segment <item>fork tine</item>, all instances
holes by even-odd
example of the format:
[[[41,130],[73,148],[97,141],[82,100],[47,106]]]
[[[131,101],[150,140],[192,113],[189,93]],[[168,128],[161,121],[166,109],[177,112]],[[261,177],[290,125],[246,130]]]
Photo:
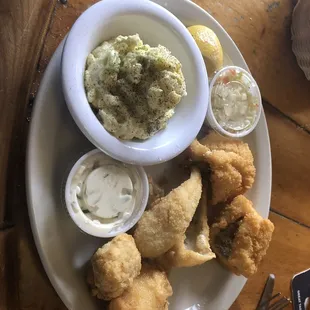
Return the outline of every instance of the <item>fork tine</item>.
[[[286,308],[290,303],[289,301],[285,301],[287,302],[283,304],[278,306],[278,307],[272,309],[275,310],[282,310]]]
[[[276,294],[272,296],[272,297],[265,301],[261,304],[260,305],[256,310],[265,309],[266,306],[269,305],[270,301],[271,301],[277,297],[281,295],[280,291],[279,293]]]
[[[291,304],[291,302],[290,301],[286,301],[286,303],[274,309],[275,310],[282,310],[286,308],[287,306]]]
[[[269,310],[281,310],[283,309],[291,303],[291,301],[284,297],[283,297],[271,305],[268,309]]]
[[[286,303],[287,305],[288,300],[284,297],[282,297],[282,298],[278,300],[272,304],[270,306],[268,309],[269,310],[278,310],[279,308],[282,309],[282,308]]]

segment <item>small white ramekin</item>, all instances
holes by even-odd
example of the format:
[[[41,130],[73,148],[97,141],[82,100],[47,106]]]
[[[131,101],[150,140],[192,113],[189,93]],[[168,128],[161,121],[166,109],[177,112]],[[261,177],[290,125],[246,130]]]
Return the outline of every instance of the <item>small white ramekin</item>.
[[[221,135],[231,138],[241,138],[246,136],[254,130],[257,125],[260,118],[261,113],[262,109],[262,101],[260,91],[258,86],[256,82],[250,73],[242,68],[235,66],[227,66],[218,71],[211,81],[210,85],[209,100],[209,107],[207,112],[206,123]],[[214,115],[212,108],[212,90],[214,85],[217,81],[220,76],[227,70],[237,70],[243,73],[250,82],[251,84],[250,92],[258,98],[258,111],[255,119],[251,127],[245,130],[233,133],[226,130],[218,123]]]
[[[62,56],[62,84],[64,96],[69,110],[77,125],[84,134],[96,147],[117,160],[136,165],[152,165],[167,161],[175,157],[187,148],[197,135],[202,125],[207,112],[209,91],[207,71],[200,51],[191,35],[181,21],[163,7],[148,0],[104,0],[97,3],[85,11],[76,21],[66,39]],[[93,112],[87,100],[84,87],[84,74],[86,59],[93,49],[104,41],[120,35],[130,35],[138,33],[145,44],[153,46],[163,45],[169,49],[173,55],[177,57],[182,65],[182,69],[187,87],[187,96],[183,98],[175,110],[175,114],[169,121],[166,128],[160,131],[150,138],[143,141],[129,141],[119,140],[106,131]]]
[[[143,167],[124,164],[126,166],[130,166],[130,168],[135,170],[137,176],[141,182],[141,190],[137,193],[138,195],[133,212],[129,218],[115,228],[110,228],[111,224],[94,224],[83,212],[80,207],[72,197],[74,194],[71,187],[72,181],[78,170],[84,162],[92,157],[98,161],[98,156],[102,156],[104,159],[109,157],[99,150],[95,149],[83,155],[73,166],[68,176],[65,187],[64,198],[67,210],[74,223],[84,232],[93,236],[105,238],[110,238],[129,230],[136,224],[141,217],[147,205],[149,194],[149,185],[146,173]]]

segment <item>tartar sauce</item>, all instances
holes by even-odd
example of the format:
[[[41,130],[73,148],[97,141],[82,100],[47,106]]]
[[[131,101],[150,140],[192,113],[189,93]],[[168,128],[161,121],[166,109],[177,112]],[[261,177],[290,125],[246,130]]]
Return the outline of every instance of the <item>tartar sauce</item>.
[[[252,91],[253,87],[258,87],[254,85],[246,72],[236,69],[223,70],[223,73],[218,76],[211,90],[211,103],[214,116],[221,127],[226,130],[233,133],[246,130],[253,125],[258,115],[259,109],[259,98],[254,95]]]
[[[127,171],[115,164],[103,164],[97,168],[93,166],[92,169],[89,169],[78,182],[76,190],[77,196],[81,207],[84,212],[89,212],[98,217],[106,219],[114,218],[123,213],[131,210],[134,206],[133,185],[131,178]]]
[[[71,206],[77,216],[83,217],[85,223],[107,231],[114,229],[123,224],[126,220],[130,218],[137,204],[141,201],[142,182],[134,166],[127,165],[121,162],[117,161],[98,151],[92,155],[84,159],[76,169],[70,183],[70,200]]]

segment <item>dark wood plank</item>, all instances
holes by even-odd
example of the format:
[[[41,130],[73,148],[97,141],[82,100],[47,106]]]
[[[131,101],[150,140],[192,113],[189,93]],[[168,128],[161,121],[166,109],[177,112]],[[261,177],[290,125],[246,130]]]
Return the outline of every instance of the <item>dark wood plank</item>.
[[[19,307],[18,281],[16,281],[18,274],[18,268],[16,268],[17,250],[17,236],[16,231],[13,227],[12,229],[7,229],[4,231],[0,231],[0,290],[0,310],[16,309],[20,308]],[[13,291],[16,294],[12,294]]]
[[[20,271],[19,284],[19,288],[20,310],[39,310],[43,309],[50,310],[63,310],[67,309],[58,296],[52,286],[44,270],[35,247],[29,225],[27,216],[25,222],[26,226],[22,229],[19,230],[19,237],[18,247],[20,258],[20,263],[19,267]]]
[[[310,118],[310,110],[308,104],[309,92],[308,83],[298,68],[290,50],[289,29],[290,16],[293,5],[292,0],[268,1],[234,1],[222,0],[218,1],[199,0],[195,1],[209,11],[219,20],[237,43],[250,67],[261,88],[263,96],[275,106],[307,128]],[[43,49],[40,49],[42,38],[39,45],[30,47],[32,40],[22,38],[24,50],[18,49],[20,54],[26,54],[29,60],[21,66],[13,65],[15,71],[24,72],[23,67],[27,65],[29,76],[27,80],[16,73],[18,79],[25,82],[14,92],[6,95],[12,107],[3,110],[10,119],[5,123],[11,129],[2,134],[2,126],[0,132],[0,140],[10,144],[11,131],[19,138],[14,141],[11,165],[14,169],[11,175],[9,184],[14,184],[14,189],[8,199],[14,208],[19,239],[18,246],[20,261],[20,276],[19,281],[20,309],[65,309],[46,277],[35,248],[30,229],[25,200],[25,194],[23,177],[25,140],[28,124],[18,126],[19,121],[25,116],[24,106],[17,108],[16,102],[24,104],[27,98],[32,72],[29,68],[34,68],[40,51],[40,59],[32,90],[35,93],[45,68],[51,56],[78,16],[96,0],[69,0],[67,6],[58,2]],[[306,133],[296,129],[296,126],[271,109],[267,108],[267,116],[270,129],[274,166],[274,174],[272,207],[288,216],[307,224],[310,218],[302,215],[307,206],[305,198],[308,179],[303,172],[307,170],[305,153],[300,151],[299,142],[308,150],[309,141]],[[276,226],[276,233],[268,254],[257,275],[250,279],[232,309],[254,309],[266,278],[271,271],[277,275],[276,288],[289,295],[289,282],[292,275],[308,267],[306,261],[309,245],[305,239],[310,237],[309,229],[296,224],[273,213],[271,217]],[[50,16],[52,4],[48,8],[46,3],[56,3],[51,0],[25,0],[23,6],[27,3],[46,4],[45,11],[41,11],[41,16],[34,14],[40,21],[36,29],[44,32]],[[0,149],[0,159],[4,153],[4,164],[0,168],[1,178],[7,169],[8,155]],[[17,12],[6,11],[8,15],[13,14],[14,20],[18,20]],[[298,166],[295,173],[294,168],[286,169],[293,162]],[[7,78],[12,86],[17,79]],[[298,255],[302,258],[297,264],[294,259]],[[0,116],[0,127],[4,118],[2,112]],[[3,87],[1,82],[0,93],[2,98]],[[283,140],[282,131],[288,137]],[[24,36],[34,31],[26,31]],[[296,197],[292,190],[297,190]],[[280,260],[285,264],[277,264]],[[17,113],[20,118],[15,119]],[[24,128],[22,135],[20,128]],[[28,56],[28,50],[32,52]],[[296,255],[290,255],[295,251]]]
[[[70,0],[65,4],[58,3],[56,7],[54,16],[50,26],[50,29],[43,48],[40,59],[37,69],[37,73],[34,80],[32,87],[32,94],[36,95],[35,94],[39,86],[40,81],[47,66],[51,57],[60,43],[64,38],[77,18],[89,7],[100,0]]]
[[[291,15],[296,1],[290,0],[281,0],[275,1],[271,0],[251,1],[242,0],[238,1],[222,0],[217,1],[203,0],[193,0],[199,5],[213,15],[221,24],[231,36],[241,51],[253,75],[257,81],[260,87],[262,95],[265,99],[306,128],[310,129],[310,81],[307,81],[302,71],[298,66],[294,55],[291,48],[291,33],[290,29],[291,21]]]
[[[25,153],[26,127],[26,110],[30,88],[36,70],[36,66],[56,0],[14,0],[10,1],[2,1],[0,11],[0,97],[0,186],[0,225],[3,230],[3,220],[18,222],[17,217],[27,214],[25,195],[19,195],[20,188],[24,186],[24,171],[23,164]],[[19,300],[20,295],[19,270],[19,262],[24,259],[23,254],[18,251],[18,242],[21,232],[16,228],[13,235],[8,231],[1,231],[1,251],[1,258],[0,267],[3,272],[0,273],[1,293],[1,309],[20,309]]]
[[[272,193],[271,208],[289,217],[310,227],[310,202],[309,198],[310,180],[310,167],[309,163],[310,145],[310,135],[302,129],[281,115],[270,106],[265,105],[265,110],[269,129],[272,155],[272,163],[273,167],[272,174]]]
[[[6,184],[8,161],[11,156],[11,145],[15,143],[19,131],[23,124],[24,114],[31,83],[33,79],[42,44],[44,39],[49,21],[56,0],[29,0],[25,1],[19,0],[13,0],[11,1],[2,1],[0,12],[0,52],[1,56],[0,65],[0,93],[1,97],[0,110],[0,192],[4,194],[0,194],[0,222],[4,217],[5,192],[7,188]]]

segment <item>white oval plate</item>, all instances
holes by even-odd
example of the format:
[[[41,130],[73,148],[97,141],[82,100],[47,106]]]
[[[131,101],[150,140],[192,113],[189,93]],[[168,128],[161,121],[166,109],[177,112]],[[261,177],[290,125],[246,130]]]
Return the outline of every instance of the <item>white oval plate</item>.
[[[92,298],[85,282],[85,267],[94,250],[103,244],[104,240],[86,235],[79,231],[66,213],[61,200],[61,187],[68,170],[79,156],[94,147],[90,143],[78,129],[67,110],[61,90],[60,69],[61,56],[63,44],[61,44],[52,58],[42,80],[36,100],[32,117],[28,146],[26,179],[29,213],[35,242],[43,264],[51,282],[64,303],[69,309],[78,310],[95,310],[103,309],[103,305]],[[224,269],[214,260],[201,266],[190,268],[175,269],[170,276],[174,293],[170,301],[169,310],[201,309],[216,310],[225,310],[229,308],[240,292],[246,281],[244,277],[237,277]],[[264,113],[262,113],[259,123],[255,131],[246,138],[253,152],[257,173],[255,185],[247,195],[254,203],[258,211],[262,216],[267,217],[269,212],[271,189],[271,158],[268,131]],[[186,25],[203,24],[214,30],[218,36],[225,51],[234,64],[249,70],[241,54],[235,44],[221,26],[207,13],[196,5],[187,0],[155,0],[165,7],[178,17]],[[167,163],[147,168],[157,174],[172,167]]]

